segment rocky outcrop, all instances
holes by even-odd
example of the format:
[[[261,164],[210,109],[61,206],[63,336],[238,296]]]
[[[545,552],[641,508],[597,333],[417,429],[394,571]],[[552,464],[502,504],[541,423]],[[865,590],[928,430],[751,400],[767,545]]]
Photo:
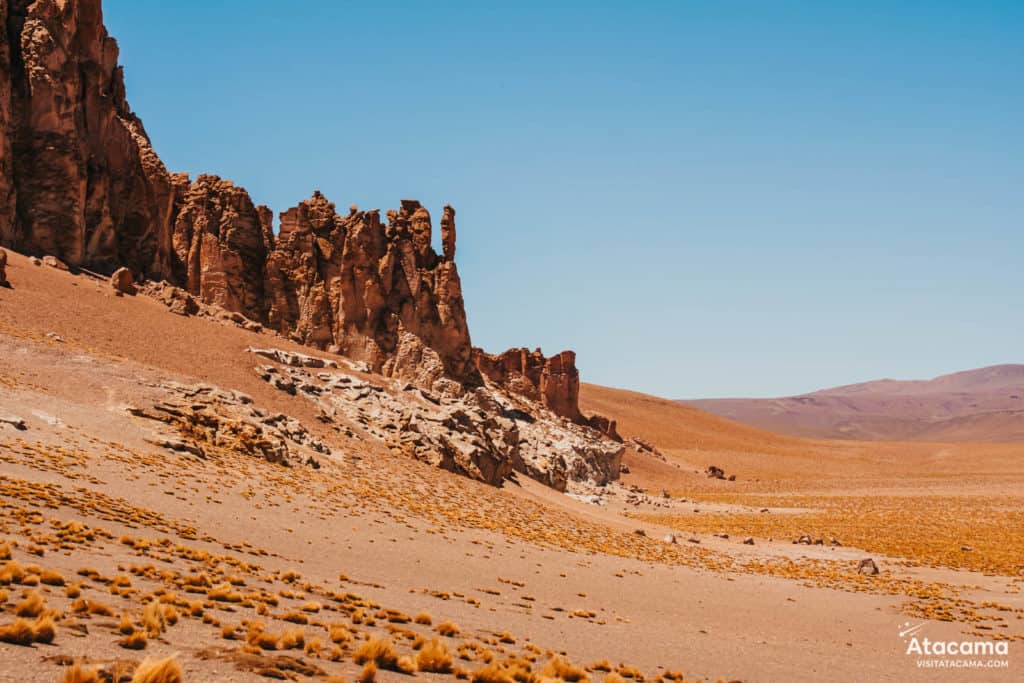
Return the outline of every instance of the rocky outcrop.
[[[430,213],[416,200],[402,200],[400,211],[389,211],[387,223],[382,223],[378,210],[360,211],[354,206],[342,217],[319,191],[312,198],[281,214],[281,228],[266,264],[267,324],[297,341],[367,362],[374,370],[387,375],[404,378],[426,388],[448,378],[469,386],[478,383],[457,269],[452,259],[455,249],[454,211],[447,208],[444,221],[445,254],[439,257],[431,247],[432,231]]]
[[[575,352],[565,351],[550,357],[545,357],[539,348],[531,351],[525,348],[511,349],[497,355],[488,354],[481,349],[474,348],[474,361],[480,373],[492,382],[535,401],[539,401],[553,412],[574,422],[584,422],[579,409],[579,373],[575,365]]]
[[[231,182],[212,175],[201,175],[191,184],[185,174],[174,175],[175,201],[172,235],[173,251],[171,261],[173,279],[202,302],[240,313],[256,321],[263,317],[264,301],[264,268],[268,246],[267,236],[272,235],[268,212],[257,208],[246,191]]]
[[[157,386],[167,392],[167,398],[148,409],[129,407],[128,412],[137,417],[166,424],[177,432],[173,438],[161,437],[149,441],[171,450],[189,452],[206,459],[211,449],[223,449],[256,454],[271,462],[287,465],[294,461],[317,465],[312,453],[329,454],[331,450],[312,435],[299,421],[279,413],[273,414],[254,406],[251,397],[236,391],[224,391],[210,385],[185,385],[174,382],[166,382]]]
[[[6,251],[0,248],[0,286],[5,286],[9,284],[6,277],[6,269],[8,257]]]
[[[280,215],[279,234],[274,234],[270,209],[255,205],[244,189],[213,175],[168,174],[127,102],[117,45],[103,27],[100,0],[0,0],[0,243],[63,269],[83,268],[114,276],[110,283],[120,295],[140,290],[181,316],[218,315],[254,332],[268,328],[303,344],[349,357],[352,363],[420,392],[426,404],[421,413],[404,413],[381,398],[378,409],[394,428],[381,437],[417,458],[495,484],[517,470],[561,490],[576,480],[600,484],[618,477],[622,447],[601,436],[616,437],[614,422],[598,417],[586,418],[579,412],[579,374],[571,350],[550,357],[518,348],[495,357],[472,349],[457,266],[455,209],[445,205],[440,222],[441,254],[434,251],[431,214],[417,200],[405,199],[382,220],[379,210],[360,211],[354,204],[343,215],[319,192]],[[213,445],[236,437],[260,441],[270,437],[200,416]],[[287,371],[260,370],[273,385],[294,394],[316,384],[292,377],[311,370],[286,365]],[[362,397],[366,387],[339,378],[311,396]],[[273,444],[267,457],[284,457],[284,447]]]
[[[169,220],[174,196],[169,175],[151,145],[140,120],[131,111],[126,100],[117,44],[105,31],[99,0],[6,0],[0,1],[0,134],[0,242],[22,252],[54,255],[72,266],[85,266],[108,273],[122,265],[145,277],[168,276],[170,243]]]
[[[528,399],[507,393],[497,385],[478,386],[457,396],[435,396],[407,383],[387,379],[367,380],[339,370],[338,362],[274,349],[248,349],[252,353],[275,362],[258,364],[255,369],[259,376],[279,390],[314,401],[320,408],[320,420],[347,436],[382,441],[394,452],[497,486],[516,471],[563,492],[578,485],[603,485],[618,478],[624,446],[608,441],[592,429],[568,422]]]

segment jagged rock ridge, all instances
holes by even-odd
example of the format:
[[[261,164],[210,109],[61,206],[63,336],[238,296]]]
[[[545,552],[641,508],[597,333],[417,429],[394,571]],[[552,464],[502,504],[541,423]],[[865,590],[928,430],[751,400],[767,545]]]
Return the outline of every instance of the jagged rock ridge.
[[[532,412],[547,410],[572,422],[614,435],[614,422],[584,419],[578,408],[579,376],[570,350],[547,359],[539,351],[513,350],[499,356],[473,353],[457,267],[455,210],[445,205],[440,223],[442,254],[432,249],[432,216],[417,200],[405,199],[382,220],[378,210],[361,211],[353,205],[344,216],[320,192],[281,214],[279,235],[273,233],[271,210],[255,204],[244,189],[213,175],[170,174],[157,156],[141,122],[128,106],[116,41],[105,32],[100,0],[0,0],[0,177],[0,243],[25,253],[56,258],[74,268],[85,268],[107,274],[126,267],[140,280],[157,281],[141,289],[165,301],[175,313],[190,316],[209,304],[245,318],[251,330],[265,326],[296,341],[365,362],[374,371],[456,401],[489,385],[486,411],[502,412],[501,402],[522,401]],[[520,463],[519,469],[557,486],[564,476],[508,452],[500,458]],[[123,270],[117,277],[121,293],[132,291]],[[517,436],[501,426],[499,441]],[[482,434],[494,425],[470,426]],[[577,475],[590,468],[575,464]]]

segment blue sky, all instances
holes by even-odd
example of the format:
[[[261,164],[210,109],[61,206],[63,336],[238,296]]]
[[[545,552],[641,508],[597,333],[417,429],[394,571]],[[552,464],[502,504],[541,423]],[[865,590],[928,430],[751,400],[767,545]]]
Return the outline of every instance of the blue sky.
[[[170,170],[228,176],[278,213],[319,189],[340,206],[394,208],[402,196],[421,199],[437,219],[446,201],[458,210],[458,259],[474,343],[493,351],[513,346],[576,349],[583,380],[674,397],[771,396],[884,377],[915,378],[1024,358],[1024,2],[663,2],[578,3],[190,1],[171,3],[105,0],[105,21],[120,44],[130,100]]]

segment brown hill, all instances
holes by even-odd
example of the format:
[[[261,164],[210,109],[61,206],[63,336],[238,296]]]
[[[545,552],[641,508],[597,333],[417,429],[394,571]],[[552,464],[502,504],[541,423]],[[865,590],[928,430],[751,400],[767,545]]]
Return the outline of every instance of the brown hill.
[[[1024,365],[998,365],[941,376],[930,380],[902,381],[888,379],[832,388],[798,396],[764,399],[708,399],[679,401],[724,417],[766,429],[791,435],[848,439],[977,442],[1024,442]]]
[[[822,482],[825,478],[892,480],[925,472],[941,475],[999,474],[1016,471],[1021,448],[1013,444],[953,443],[836,440],[782,435],[721,417],[679,402],[626,390],[582,384],[580,398],[581,409],[599,412],[617,421],[619,431],[627,441],[638,436],[653,444],[664,454],[669,465],[682,465],[673,476],[651,458],[627,457],[626,461],[633,469],[639,463],[643,471],[651,470],[648,485],[667,486],[666,475],[675,480],[684,474],[691,480],[695,472],[700,475],[690,485],[706,479],[703,469],[713,464],[740,476],[741,483],[753,480],[786,480],[791,487],[801,486],[800,482]]]

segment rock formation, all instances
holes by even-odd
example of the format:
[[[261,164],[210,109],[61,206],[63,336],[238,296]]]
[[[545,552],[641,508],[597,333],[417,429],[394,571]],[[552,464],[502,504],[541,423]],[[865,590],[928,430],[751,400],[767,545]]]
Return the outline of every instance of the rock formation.
[[[624,446],[604,438],[593,429],[567,422],[523,396],[507,393],[503,387],[492,385],[476,387],[457,396],[434,396],[408,384],[380,377],[372,381],[339,371],[340,362],[274,349],[248,349],[252,353],[274,362],[257,364],[255,368],[260,377],[279,390],[314,401],[320,408],[319,420],[350,437],[383,441],[392,451],[491,484],[499,484],[515,470],[562,492],[577,484],[602,486],[619,477]],[[352,361],[341,361],[353,369]]]
[[[174,175],[175,195],[171,265],[173,279],[203,302],[241,313],[251,319],[258,320],[263,317],[264,299],[264,268],[270,232],[269,212],[256,208],[247,192],[228,181],[212,175],[201,175],[191,184],[186,175]]]
[[[0,286],[5,286],[9,283],[6,278],[6,267],[8,258],[6,250],[0,249]]]
[[[515,349],[495,357],[472,349],[457,266],[455,209],[445,205],[440,222],[442,252],[434,252],[431,215],[417,200],[405,199],[382,220],[378,210],[361,211],[354,205],[342,216],[320,192],[281,214],[279,234],[274,235],[270,209],[255,205],[244,189],[213,175],[168,174],[127,102],[117,45],[103,27],[100,0],[0,0],[0,243],[58,267],[115,274],[112,284],[121,294],[139,289],[181,315],[206,315],[213,306],[248,330],[268,328],[301,343],[346,356],[372,371],[422,390],[446,410],[411,417],[402,424],[421,435],[412,441],[388,434],[419,458],[495,484],[515,469],[563,490],[573,480],[601,483],[618,476],[622,447],[600,436],[616,437],[614,423],[603,418],[583,418],[578,408],[579,376],[571,350],[547,358],[538,350]],[[282,373],[266,372],[269,381],[289,386]],[[337,396],[354,388],[337,386]]]
[[[173,199],[170,177],[153,149],[140,120],[132,113],[127,103],[116,43],[104,29],[99,0],[1,0],[0,5],[0,131],[0,242],[22,252],[54,255],[69,264],[109,272],[122,265],[145,277],[168,276],[170,240],[169,221]]]
[[[281,229],[266,264],[266,318],[268,325],[300,342],[365,361],[378,372],[411,380],[427,389],[446,377],[463,384],[478,384],[457,268],[451,258],[455,249],[454,210],[445,209],[444,227],[445,255],[439,257],[431,246],[432,231],[430,214],[417,200],[402,200],[400,211],[389,211],[386,225],[375,210],[363,212],[353,207],[344,218],[336,213],[334,204],[317,191],[312,198],[281,214]]]
[[[488,354],[481,349],[474,348],[474,360],[479,371],[492,382],[533,400],[540,402],[556,414],[575,422],[584,422],[579,409],[579,373],[575,365],[575,352],[565,351],[550,357],[545,357],[540,349],[514,348],[497,355]]]

